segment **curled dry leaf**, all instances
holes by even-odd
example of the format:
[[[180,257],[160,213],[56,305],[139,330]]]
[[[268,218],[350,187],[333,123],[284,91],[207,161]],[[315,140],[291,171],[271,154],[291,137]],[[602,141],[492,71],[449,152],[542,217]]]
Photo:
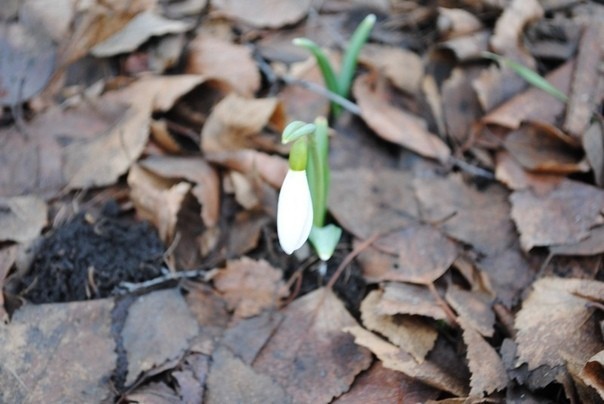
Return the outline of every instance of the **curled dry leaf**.
[[[188,347],[191,339],[198,334],[198,323],[191,313],[183,297],[178,289],[169,289],[155,292],[139,297],[130,307],[122,332],[122,338],[128,361],[128,371],[126,381],[127,387],[136,381],[140,374],[182,355]]]
[[[419,216],[417,202],[413,195],[412,176],[408,172],[384,169],[379,171],[379,176],[375,171],[367,169],[350,169],[352,170],[332,171],[331,186],[328,205],[330,210],[341,226],[359,238],[369,238],[373,233],[383,234],[416,222],[414,218]]]
[[[171,20],[167,19],[159,15],[152,11],[145,11],[138,14],[121,30],[95,46],[91,50],[91,54],[97,57],[108,57],[123,53],[134,51],[141,45],[153,36],[157,36],[180,33],[187,31],[191,26],[183,21]]]
[[[567,174],[577,172],[587,172],[589,168],[583,157],[583,153],[577,149],[577,144],[565,134],[552,125],[533,122],[525,122],[521,127],[508,135],[504,141],[504,146],[513,157],[526,169],[534,172],[554,174]]]
[[[391,315],[400,314],[419,315],[433,318],[437,320],[443,320],[447,319],[446,313],[438,303],[435,297],[427,287],[423,286],[407,284],[407,283],[390,282],[385,285],[383,294],[376,306],[377,313],[383,315]]]
[[[516,316],[515,327],[518,331],[517,336],[519,363],[527,362],[530,371],[545,365],[553,368],[559,366],[565,366],[567,362],[585,364],[604,347],[600,333],[597,329],[596,320],[593,316],[594,309],[585,304],[591,299],[601,302],[604,295],[604,283],[590,280],[550,278],[543,278],[536,281],[533,285],[533,290],[523,303],[522,309]]]
[[[445,297],[446,300],[457,313],[459,319],[464,320],[463,329],[470,327],[485,337],[492,337],[494,332],[495,319],[495,315],[491,307],[493,302],[491,298],[483,293],[475,291],[466,291],[453,284],[448,287]]]
[[[250,48],[207,35],[197,35],[190,44],[185,71],[189,74],[199,74],[206,77],[222,79],[228,83],[239,93],[246,96],[253,96],[260,87],[261,78]]]
[[[437,331],[422,319],[412,316],[406,316],[402,315],[394,316],[380,314],[378,310],[378,304],[382,297],[383,292],[378,290],[373,290],[363,301],[360,308],[363,325],[368,329],[384,336],[392,343],[411,355],[418,363],[422,363],[427,354],[433,347],[438,335]]]
[[[173,179],[183,178],[194,183],[191,193],[193,194],[202,207],[201,216],[206,226],[211,227],[217,225],[220,215],[220,179],[216,170],[203,159],[198,157],[190,157],[152,156],[139,162],[139,165],[152,172],[163,177]]]
[[[278,132],[283,131],[285,124],[285,118],[282,107],[276,98],[254,99],[244,98],[232,93],[219,102],[212,111],[202,130],[201,137],[201,147],[204,153],[213,153],[259,147],[273,151],[280,149],[269,139],[264,139],[260,136],[264,127],[269,126]]]
[[[425,157],[432,158],[444,162],[450,157],[450,151],[447,145],[439,138],[427,130],[423,120],[391,105],[387,99],[376,88],[376,75],[366,74],[356,78],[353,87],[353,93],[361,110],[361,116],[365,121],[379,136],[388,141],[403,146]]]
[[[8,403],[27,402],[100,402],[107,400],[113,401],[113,392],[107,382],[116,367],[117,356],[115,352],[116,348],[112,332],[112,310],[114,306],[113,299],[104,299],[91,301],[60,304],[26,305],[16,311],[10,324],[0,327],[0,378],[2,386],[0,393],[0,401]]]
[[[582,371],[581,376],[584,382],[588,385],[594,388],[599,393],[601,397],[604,397],[604,350],[602,350],[589,359]]]
[[[329,402],[349,389],[357,374],[371,365],[371,356],[368,351],[356,345],[350,335],[341,330],[345,327],[356,326],[356,322],[331,290],[321,288],[296,300],[283,310],[285,317],[282,323],[256,359],[253,365],[255,370],[269,376],[284,388],[294,402]]]
[[[281,157],[267,154],[254,150],[249,149],[247,150],[240,150],[228,152],[213,153],[206,155],[206,159],[211,162],[244,173],[257,173],[265,181],[274,188],[280,188],[286,175],[288,168],[287,160]]]
[[[518,48],[523,31],[525,26],[531,22],[541,18],[544,12],[538,0],[511,0],[499,18],[496,23],[494,33],[490,40],[493,50],[508,57],[519,55],[522,51]]]
[[[403,48],[391,47],[373,44],[368,44],[363,47],[359,56],[359,62],[362,63],[382,72],[391,82],[396,88],[410,94],[416,94],[419,90],[424,73],[423,63],[420,57],[416,54]],[[406,66],[402,70],[401,66]]]
[[[453,174],[445,178],[415,179],[414,184],[417,197],[420,203],[424,220],[434,223],[441,223],[439,227],[447,234],[456,239],[469,244],[477,250],[485,254],[491,254],[503,251],[514,242],[515,236],[513,224],[509,218],[509,204],[507,200],[508,194],[504,188],[496,184],[489,185],[488,189],[479,191],[470,185],[465,184],[461,176]]]
[[[461,8],[449,8],[439,7],[438,12],[437,27],[440,34],[442,36],[449,39],[455,37],[459,37],[467,35],[483,29],[483,24],[475,15]]]
[[[522,122],[528,120],[552,124],[555,124],[557,118],[564,110],[565,104],[542,90],[532,87],[511,99],[487,114],[482,120],[483,123],[500,125],[511,129],[515,129],[519,127]],[[546,79],[563,93],[567,94],[570,88],[571,78],[574,67],[574,60],[571,60],[547,75]]]
[[[515,190],[533,189],[537,193],[541,194],[553,189],[564,180],[564,176],[558,175],[528,173],[507,151],[503,150],[497,153],[495,174],[497,180],[504,184],[510,189]]]
[[[489,43],[490,33],[486,31],[480,31],[470,35],[466,35],[443,42],[437,45],[436,49],[440,51],[446,50],[453,53],[457,61],[461,62],[478,58],[485,51],[489,50]]]
[[[459,321],[463,331],[463,338],[467,348],[467,355],[470,371],[472,375],[470,382],[470,396],[475,397],[483,397],[492,393],[503,389],[507,386],[508,380],[507,374],[501,358],[492,346],[487,343],[479,333],[462,317]]]
[[[553,256],[587,256],[596,255],[604,253],[604,225],[590,229],[588,238],[573,244],[557,245],[550,247],[550,254]]]
[[[222,293],[231,310],[234,310],[234,316],[242,318],[251,317],[259,314],[266,309],[275,308],[278,304],[280,299],[286,297],[288,293],[282,279],[282,272],[263,260],[257,261],[244,257],[239,260],[227,262],[226,268],[217,272],[213,279],[215,288]]]
[[[47,206],[45,202],[37,196],[29,195],[6,198],[0,198],[0,241],[10,241],[25,242],[33,239],[38,236],[47,223]]]
[[[136,208],[138,215],[154,224],[158,231],[160,238],[164,243],[169,244],[173,239],[178,218],[179,213],[184,199],[190,190],[191,185],[185,182],[175,183],[164,179],[136,165],[134,165],[130,170],[128,177],[128,184],[130,187],[130,197]]]
[[[590,228],[602,223],[602,206],[604,206],[604,191],[585,184],[569,180],[565,180],[554,189],[544,194],[538,194],[531,190],[517,191],[511,195],[512,210],[511,215],[521,235],[520,239],[523,250],[527,251],[536,246],[547,246],[559,244],[571,244],[576,243],[588,237]]]
[[[295,23],[306,16],[311,6],[312,0],[260,0],[252,2],[245,0],[213,0],[212,5],[219,10],[222,14],[259,28],[277,28]]]
[[[463,396],[467,393],[467,388],[463,379],[458,374],[451,374],[440,368],[437,363],[427,360],[419,365],[412,356],[400,349],[359,326],[351,326],[344,329],[354,336],[356,343],[371,350],[378,358],[382,363],[384,367],[401,372],[428,385],[455,395]]]

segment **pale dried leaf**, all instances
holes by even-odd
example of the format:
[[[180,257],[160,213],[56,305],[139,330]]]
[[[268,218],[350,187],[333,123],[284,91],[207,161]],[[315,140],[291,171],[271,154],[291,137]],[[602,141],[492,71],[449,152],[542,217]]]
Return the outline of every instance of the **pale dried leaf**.
[[[249,150],[240,150],[229,152],[211,153],[206,156],[207,160],[213,163],[224,166],[243,173],[256,173],[265,181],[274,188],[280,188],[286,175],[288,168],[288,164],[287,160],[281,157],[264,153],[251,149]]]
[[[475,15],[470,12],[460,8],[452,8],[438,7],[438,13],[437,26],[440,34],[447,38],[462,37],[483,29],[483,24]]]
[[[9,319],[8,313],[6,311],[4,305],[4,296],[3,292],[6,279],[10,270],[17,259],[18,247],[16,244],[11,246],[5,247],[0,251],[0,324],[3,323],[7,324]]]
[[[131,385],[141,374],[168,361],[179,357],[187,349],[190,339],[198,334],[198,325],[181,294],[178,289],[168,289],[141,296],[130,307],[122,332],[122,338],[128,361],[128,369],[126,381],[126,385]]]
[[[435,297],[427,287],[403,283],[389,282],[384,286],[384,293],[376,308],[378,314],[387,315],[404,314],[415,315],[419,315],[433,318],[437,320],[443,320],[447,319],[446,313],[438,303]]]
[[[280,326],[256,359],[254,363],[254,369],[271,377],[285,389],[295,402],[328,402],[349,389],[356,375],[370,366],[371,356],[368,351],[357,346],[350,335],[341,331],[345,327],[355,326],[356,322],[331,290],[321,288],[296,300],[283,310],[285,317]]]
[[[117,359],[115,342],[111,331],[112,325],[111,314],[114,304],[112,299],[60,304],[27,305],[16,311],[9,325],[0,327],[0,401],[7,403],[75,402],[101,402],[107,399],[112,400],[113,392],[107,382],[115,369]]]
[[[247,0],[213,0],[212,5],[220,10],[220,12],[230,17],[259,28],[276,28],[295,23],[302,19],[310,9],[312,0],[261,0],[250,2]]]
[[[494,332],[495,319],[495,315],[491,307],[493,302],[486,294],[473,291],[466,291],[455,285],[451,285],[447,290],[445,297],[446,300],[457,313],[460,319],[464,320],[464,328],[470,327],[483,336],[488,337],[492,337]]]
[[[582,136],[582,144],[588,161],[593,171],[596,184],[602,188],[604,185],[604,134],[602,128],[602,123],[595,121],[597,122],[592,123]]]
[[[33,239],[39,235],[47,223],[47,206],[45,202],[37,196],[31,195],[25,196],[18,196],[7,198],[0,198],[0,240],[5,241],[10,241],[25,242]]]
[[[376,290],[369,293],[361,304],[361,316],[363,324],[367,329],[378,333],[386,337],[392,343],[411,355],[418,363],[422,363],[427,354],[433,347],[438,335],[437,331],[427,323],[421,319],[410,316],[393,316],[380,314],[377,306],[382,297],[383,292]]]
[[[587,256],[596,255],[604,253],[604,226],[599,226],[590,230],[588,238],[573,244],[555,245],[550,248],[550,253],[554,256]]]
[[[497,180],[503,183],[509,188],[513,190],[521,190],[529,188],[533,189],[538,193],[543,193],[556,187],[565,177],[559,175],[539,174],[527,172],[508,152],[504,151],[497,152],[496,167],[495,173]]]
[[[373,44],[368,44],[363,47],[359,56],[359,62],[381,71],[392,83],[396,88],[410,94],[416,94],[419,90],[424,73],[423,63],[420,57],[416,54],[403,48],[391,47]]]
[[[604,397],[604,350],[602,350],[589,359],[582,371],[581,374],[582,379],[584,380],[586,384],[592,387],[599,393],[601,397]]]

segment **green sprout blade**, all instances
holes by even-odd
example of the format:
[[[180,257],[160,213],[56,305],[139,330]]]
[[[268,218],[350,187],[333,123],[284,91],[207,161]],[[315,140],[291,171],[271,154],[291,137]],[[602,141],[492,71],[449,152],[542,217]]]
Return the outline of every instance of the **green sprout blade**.
[[[336,94],[341,95],[339,92],[339,87],[337,78],[332,66],[325,52],[314,42],[306,38],[297,38],[292,41],[296,45],[304,48],[311,52],[315,58],[323,76],[325,84],[329,91]],[[341,110],[341,106],[332,102],[332,111],[336,112]]]
[[[338,78],[338,94],[346,98],[348,97],[352,81],[356,68],[360,51],[368,39],[371,31],[376,21],[376,17],[374,14],[370,14],[361,22],[355,31],[347,47],[339,77]]]
[[[287,125],[282,134],[282,138],[281,139],[283,144],[287,144],[300,138],[309,135],[315,131],[315,125],[301,121],[294,121]]]
[[[328,155],[328,128],[326,119],[322,117],[318,117],[315,122],[316,129],[313,136],[309,136],[309,156],[306,168],[313,207],[313,225],[319,227],[323,227],[325,220],[327,209],[327,202],[330,179]]]
[[[511,69],[518,75],[533,86],[542,90],[559,100],[563,102],[567,102],[568,98],[566,94],[554,86],[546,79],[533,70],[519,63],[499,55],[489,52],[482,52],[482,56],[495,61]]]
[[[333,254],[342,234],[342,229],[336,225],[330,224],[329,225],[322,227],[313,226],[309,238],[310,241],[321,260],[326,261],[330,259]]]

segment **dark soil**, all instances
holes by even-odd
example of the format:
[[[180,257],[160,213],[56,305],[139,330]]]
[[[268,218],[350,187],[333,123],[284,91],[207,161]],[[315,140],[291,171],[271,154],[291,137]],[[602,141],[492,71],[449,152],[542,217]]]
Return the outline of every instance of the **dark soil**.
[[[147,222],[138,222],[121,214],[116,203],[109,203],[99,215],[83,212],[45,236],[34,259],[29,272],[22,280],[21,294],[31,302],[40,303],[78,301],[109,296],[121,282],[140,282],[160,276],[165,248],[159,238],[155,229]]]

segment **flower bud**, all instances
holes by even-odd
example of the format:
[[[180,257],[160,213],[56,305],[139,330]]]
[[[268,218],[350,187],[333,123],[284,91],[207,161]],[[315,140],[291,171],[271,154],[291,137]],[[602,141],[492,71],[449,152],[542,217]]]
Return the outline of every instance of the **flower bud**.
[[[305,170],[297,171],[289,169],[284,181],[279,195],[277,213],[277,229],[279,242],[282,248],[287,254],[291,254],[302,246],[308,238],[311,231],[313,220],[313,210],[311,196],[307,178]]]

